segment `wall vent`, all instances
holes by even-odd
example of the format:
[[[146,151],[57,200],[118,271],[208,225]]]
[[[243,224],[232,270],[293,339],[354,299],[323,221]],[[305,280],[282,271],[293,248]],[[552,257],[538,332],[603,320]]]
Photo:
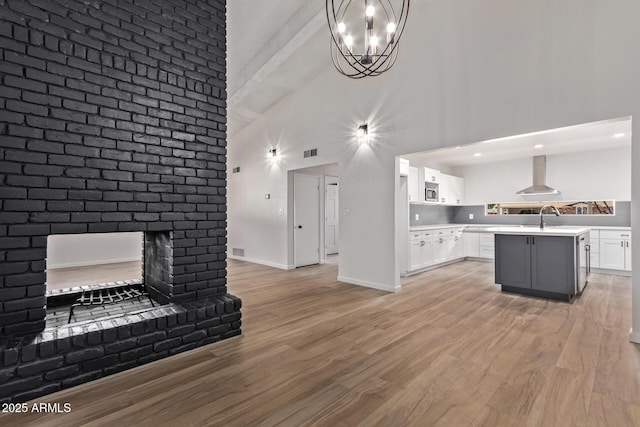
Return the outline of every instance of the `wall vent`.
[[[312,157],[317,156],[317,148],[315,148],[313,149],[304,151],[304,158]]]
[[[240,171],[240,167],[235,167],[232,169],[233,173],[239,173]]]
[[[245,253],[244,249],[238,248],[232,248],[232,254],[235,256],[240,256],[244,257]]]

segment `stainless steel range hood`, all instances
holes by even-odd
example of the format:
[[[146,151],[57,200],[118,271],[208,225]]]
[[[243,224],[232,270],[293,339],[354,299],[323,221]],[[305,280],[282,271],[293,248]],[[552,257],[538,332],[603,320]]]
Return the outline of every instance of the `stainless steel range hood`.
[[[517,192],[516,194],[526,195],[547,194],[558,194],[559,191],[546,185],[546,155],[533,156],[533,185]]]

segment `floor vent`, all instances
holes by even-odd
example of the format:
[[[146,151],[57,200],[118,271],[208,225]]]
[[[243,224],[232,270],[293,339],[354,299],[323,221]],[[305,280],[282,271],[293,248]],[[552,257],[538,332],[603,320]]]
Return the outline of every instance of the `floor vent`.
[[[317,156],[317,148],[315,148],[313,149],[304,151],[304,158],[312,157]]]
[[[244,257],[245,253],[244,249],[236,248],[232,248],[232,254],[235,256],[240,256]]]

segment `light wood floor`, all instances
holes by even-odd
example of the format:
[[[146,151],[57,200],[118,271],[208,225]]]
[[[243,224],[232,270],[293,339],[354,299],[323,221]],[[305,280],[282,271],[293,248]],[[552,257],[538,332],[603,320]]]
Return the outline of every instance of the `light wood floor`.
[[[640,425],[640,348],[628,341],[630,318],[630,278],[594,274],[582,297],[571,304],[500,293],[493,281],[493,264],[467,261],[405,279],[401,293],[391,294],[336,282],[337,266],[329,264],[286,271],[229,260],[229,289],[243,299],[243,335],[42,398],[38,402],[71,402],[70,414],[0,416],[0,425],[96,426],[131,425],[293,426],[310,425],[343,426],[635,426]]]
[[[76,267],[47,270],[47,290],[59,289],[87,285],[141,278],[142,270],[142,264],[140,260],[139,262],[126,262],[96,265],[92,266]]]

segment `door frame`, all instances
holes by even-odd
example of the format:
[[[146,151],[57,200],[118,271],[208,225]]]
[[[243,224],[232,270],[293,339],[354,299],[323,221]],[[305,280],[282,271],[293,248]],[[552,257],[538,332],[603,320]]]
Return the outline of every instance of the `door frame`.
[[[326,236],[326,226],[327,202],[326,204],[328,194],[327,187],[330,185],[336,185],[338,188],[338,208],[339,206],[339,178],[334,176],[326,175],[323,178],[324,182],[323,186],[324,192],[324,200],[323,205],[321,208],[321,212],[324,218],[324,222],[321,218],[322,227],[321,225],[322,240],[321,259],[322,263],[326,262],[327,255]],[[339,254],[339,234],[338,232],[337,241],[338,252],[331,254]],[[340,227],[340,220],[339,209],[338,212],[337,218],[338,223],[338,227]]]

